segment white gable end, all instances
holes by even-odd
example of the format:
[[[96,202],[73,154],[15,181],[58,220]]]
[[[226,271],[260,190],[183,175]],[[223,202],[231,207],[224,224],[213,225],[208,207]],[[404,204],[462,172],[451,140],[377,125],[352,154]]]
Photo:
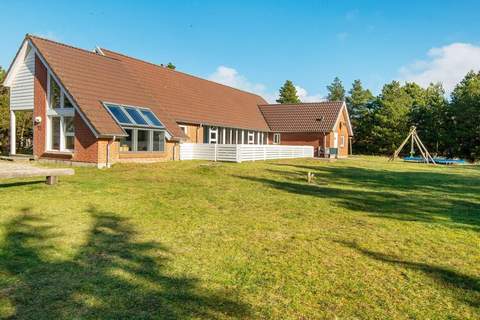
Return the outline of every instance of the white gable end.
[[[33,110],[34,106],[34,86],[35,64],[35,52],[29,44],[25,42],[25,46],[21,51],[18,57],[17,65],[15,67],[14,75],[10,85],[10,110]]]

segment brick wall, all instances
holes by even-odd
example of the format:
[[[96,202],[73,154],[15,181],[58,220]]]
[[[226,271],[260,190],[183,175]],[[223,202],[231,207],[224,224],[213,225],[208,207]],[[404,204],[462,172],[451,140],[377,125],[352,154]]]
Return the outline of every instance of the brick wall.
[[[75,135],[74,150],[73,160],[75,161],[95,163],[98,162],[98,149],[97,140],[89,128],[79,114],[76,111],[74,118]]]
[[[40,124],[34,125],[33,132],[33,153],[36,158],[40,158],[44,153],[46,149],[46,126],[47,122],[46,111],[47,79],[47,70],[39,58],[35,55],[35,66],[34,89],[34,105],[33,118],[40,116],[42,120]]]

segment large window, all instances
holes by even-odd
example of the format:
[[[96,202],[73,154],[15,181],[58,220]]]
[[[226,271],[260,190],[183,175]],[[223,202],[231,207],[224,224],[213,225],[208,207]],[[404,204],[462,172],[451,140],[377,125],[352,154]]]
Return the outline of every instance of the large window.
[[[119,140],[120,146],[120,152],[161,152],[165,151],[165,132],[157,130],[151,130],[132,128],[126,128],[124,129],[128,136],[127,137],[123,137]]]
[[[74,114],[75,112],[72,103],[50,73],[47,80],[48,84],[48,91],[47,128],[47,149],[54,151],[72,151],[74,148],[75,133],[74,124]]]

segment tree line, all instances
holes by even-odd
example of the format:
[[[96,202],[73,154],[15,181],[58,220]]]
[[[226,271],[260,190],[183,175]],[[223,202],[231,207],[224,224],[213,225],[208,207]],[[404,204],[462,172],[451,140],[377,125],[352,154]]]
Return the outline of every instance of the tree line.
[[[380,93],[376,96],[369,90],[364,88],[360,80],[355,80],[347,93],[338,76],[327,88],[328,92],[327,101],[345,101],[347,105],[354,131],[353,144],[354,153],[363,154],[391,155],[402,142],[408,133],[411,126],[416,126],[420,137],[430,152],[440,156],[464,158],[473,161],[480,160],[480,72],[471,71],[456,85],[448,100],[441,84],[430,84],[426,89],[413,82],[402,84],[398,81],[393,81],[384,85]],[[277,102],[282,103],[296,103],[300,102],[292,81],[286,81],[280,90]]]

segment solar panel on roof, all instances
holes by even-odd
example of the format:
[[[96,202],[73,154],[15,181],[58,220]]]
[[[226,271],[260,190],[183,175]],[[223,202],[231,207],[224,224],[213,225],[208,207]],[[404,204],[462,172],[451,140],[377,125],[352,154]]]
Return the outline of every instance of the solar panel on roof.
[[[148,125],[148,123],[146,121],[138,111],[137,109],[129,107],[125,107],[124,109],[130,116],[134,121],[136,124],[141,125]]]
[[[117,121],[118,122],[122,124],[132,124],[131,120],[129,119],[120,106],[114,105],[106,105],[106,106],[112,114]]]
[[[141,113],[155,126],[162,126],[161,122],[160,122],[154,114],[149,110],[141,110]]]

